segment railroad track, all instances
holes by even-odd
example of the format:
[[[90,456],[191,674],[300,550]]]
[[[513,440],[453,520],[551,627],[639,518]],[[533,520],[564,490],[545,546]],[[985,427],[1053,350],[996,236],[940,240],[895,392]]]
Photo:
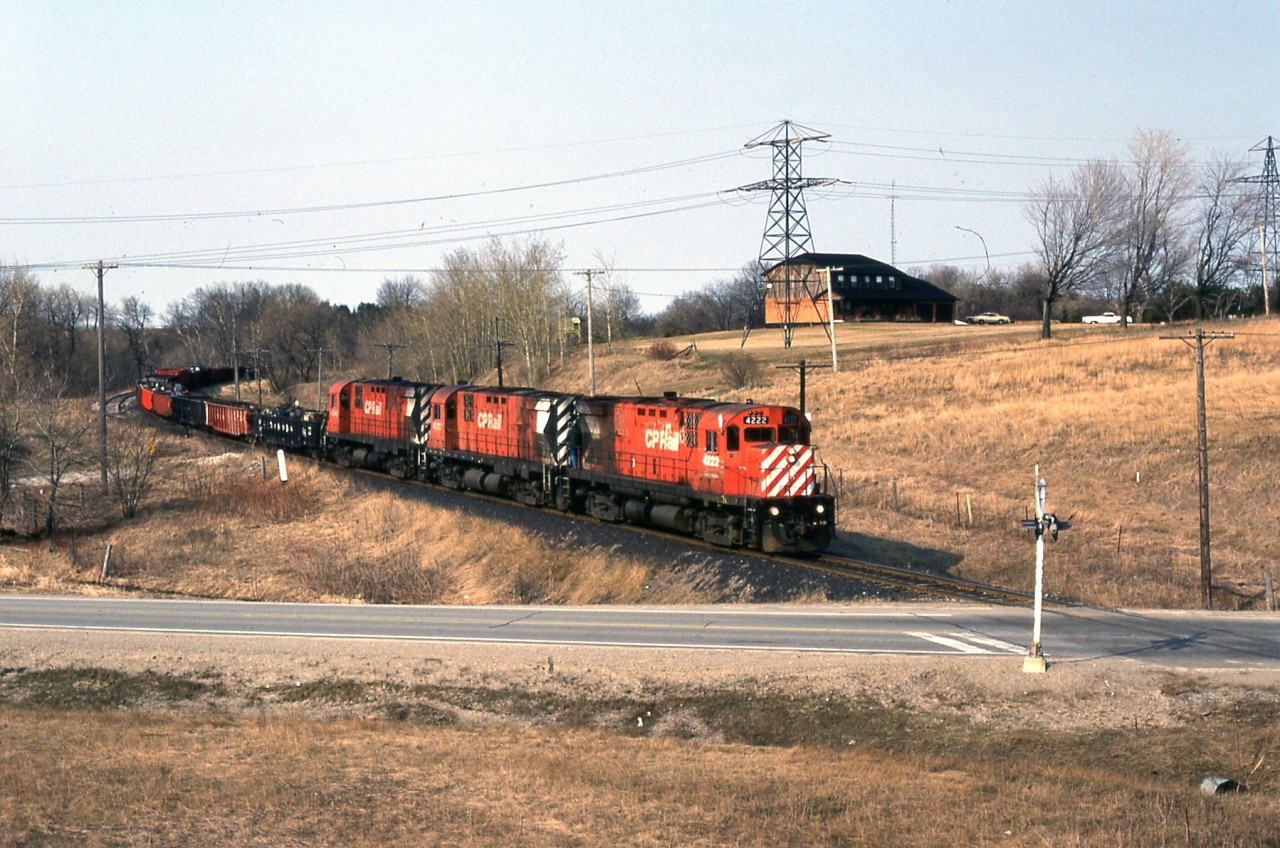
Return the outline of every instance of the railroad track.
[[[606,524],[606,526],[624,529],[639,536],[649,536],[678,541],[686,546],[720,554],[736,554],[831,576],[859,581],[900,591],[969,602],[1028,606],[1035,601],[1032,593],[921,570],[860,560],[828,552],[814,557],[798,557],[766,554],[758,551],[717,546],[694,537],[680,536],[652,528],[628,524]],[[326,467],[384,483],[395,482],[450,492],[454,490],[419,481],[397,481],[385,474],[358,468],[345,468],[323,461]],[[541,508],[525,506],[514,500],[467,491],[466,498],[512,508],[539,512]],[[1045,606],[1064,608],[1085,606],[1078,602],[1046,594],[1043,600]],[[242,445],[252,452],[255,448],[243,442],[220,439],[225,442]],[[589,518],[573,516],[579,520],[591,522]]]
[[[787,563],[829,574],[879,584],[887,587],[957,600],[1008,605],[1029,605],[1035,602],[1033,593],[920,570],[865,561],[829,553],[825,553],[812,560],[785,559]],[[1083,606],[1078,602],[1046,594],[1042,601],[1045,606],[1064,607]]]

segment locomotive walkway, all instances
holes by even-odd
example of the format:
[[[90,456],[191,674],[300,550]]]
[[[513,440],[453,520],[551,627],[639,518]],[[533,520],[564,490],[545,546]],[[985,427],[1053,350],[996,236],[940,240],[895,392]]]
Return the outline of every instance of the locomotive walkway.
[[[937,604],[900,604],[869,607],[764,608],[760,607],[419,607],[57,597],[0,596],[0,628],[202,634],[212,636],[296,637],[661,648],[742,651],[770,651],[1016,657],[1025,654],[1031,631],[1031,612],[1027,609]],[[1046,611],[1043,643],[1050,663],[1116,658],[1189,669],[1236,668],[1280,668],[1280,618],[1267,613],[1135,612],[1073,609]]]

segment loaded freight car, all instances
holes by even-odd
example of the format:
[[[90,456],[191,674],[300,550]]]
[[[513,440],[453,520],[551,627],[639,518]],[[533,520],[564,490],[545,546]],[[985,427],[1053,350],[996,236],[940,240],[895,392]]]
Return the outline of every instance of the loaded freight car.
[[[252,407],[250,404],[234,401],[222,401],[209,399],[205,401],[207,426],[212,431],[235,438],[242,438],[250,434],[252,429],[250,420]]]
[[[207,422],[206,403],[204,399],[187,395],[175,395],[172,399],[172,412],[170,417],[186,427],[201,428],[205,427]]]
[[[324,413],[293,406],[285,406],[276,408],[259,407],[251,415],[253,440],[292,451],[318,456],[322,454],[326,417]]]

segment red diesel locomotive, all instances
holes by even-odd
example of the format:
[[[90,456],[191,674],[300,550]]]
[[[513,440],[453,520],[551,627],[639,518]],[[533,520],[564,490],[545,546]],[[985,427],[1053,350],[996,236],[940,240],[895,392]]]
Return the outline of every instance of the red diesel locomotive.
[[[826,469],[816,461],[808,421],[796,408],[683,398],[672,395],[656,398],[587,397],[519,388],[498,388],[463,385],[443,386],[395,380],[350,380],[335,384],[330,391],[325,450],[335,459],[446,485],[508,496],[527,503],[587,514],[603,520],[649,524],[697,536],[719,544],[751,547],[768,551],[805,552],[826,549],[835,531],[834,499],[825,492]]]
[[[796,408],[676,397],[589,397],[529,389],[431,384],[393,380],[342,380],[331,387],[322,426],[314,414],[292,409],[249,408],[248,422],[207,413],[203,425],[212,431],[315,454],[349,466],[360,466],[450,487],[485,492],[609,521],[651,525],[699,537],[717,544],[793,554],[826,549],[835,533],[835,502],[826,489],[827,475],[810,442],[810,424]],[[159,397],[163,383],[139,384],[140,405],[166,417],[177,417]],[[177,404],[187,422],[191,397]]]

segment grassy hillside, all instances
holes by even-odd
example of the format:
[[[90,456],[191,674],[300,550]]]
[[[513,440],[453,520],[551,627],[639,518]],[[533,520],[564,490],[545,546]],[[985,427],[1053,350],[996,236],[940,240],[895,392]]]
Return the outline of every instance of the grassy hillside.
[[[1033,580],[1033,537],[1016,523],[1032,510],[1033,467],[1048,481],[1049,508],[1074,524],[1047,553],[1048,591],[1107,605],[1192,607],[1200,605],[1194,358],[1185,343],[1160,338],[1189,328],[1060,327],[1051,343],[1037,339],[1038,328],[863,324],[837,327],[841,370],[810,373],[807,398],[817,443],[840,496],[840,550],[874,560],[948,571],[975,580],[1029,588]],[[264,480],[255,454],[233,453],[217,440],[162,437],[155,485],[137,517],[123,523],[95,493],[90,473],[57,543],[16,541],[0,546],[0,584],[51,590],[95,581],[107,543],[115,545],[116,575],[130,587],[222,597],[473,603],[513,602],[711,602],[737,596],[683,566],[660,571],[607,550],[568,550],[523,532],[369,490],[330,470],[299,465],[288,488]],[[1217,327],[1237,334],[1209,345],[1206,358],[1211,463],[1214,572],[1218,607],[1260,606],[1264,571],[1280,560],[1280,541],[1271,528],[1280,508],[1274,487],[1280,443],[1280,321],[1252,321]],[[615,394],[678,392],[692,396],[797,403],[795,362],[830,363],[830,344],[821,328],[805,328],[786,351],[776,330],[754,332],[743,350],[737,333],[668,340],[682,356],[660,360],[648,355],[652,340],[620,342],[597,357],[597,391]],[[587,391],[586,354],[570,361],[550,388]],[[295,388],[298,397],[311,397],[315,385]]]
[[[840,371],[816,370],[808,376],[807,403],[822,456],[838,476],[843,548],[879,560],[903,562],[1012,586],[1032,585],[1033,538],[1016,523],[1031,510],[1035,465],[1048,483],[1048,510],[1073,518],[1073,526],[1047,554],[1049,590],[1106,604],[1195,607],[1200,601],[1194,354],[1185,343],[1160,337],[1188,333],[1190,327],[1058,327],[1049,343],[1038,339],[1038,326],[860,325],[837,326]],[[1219,591],[1218,605],[1231,608],[1260,593],[1264,570],[1280,560],[1280,540],[1270,528],[1280,506],[1273,482],[1280,467],[1280,322],[1259,320],[1210,328],[1237,334],[1206,347],[1214,582],[1257,584]],[[779,330],[754,331],[741,353],[739,332],[670,340],[677,350],[696,343],[696,350],[662,363],[645,356],[649,342],[621,345],[597,358],[597,390],[603,393],[663,392],[797,404],[799,376],[785,364],[830,362],[830,343],[821,328],[804,328],[784,351]],[[741,355],[755,361],[757,379],[742,389],[726,389],[726,365]],[[586,390],[585,362],[575,373],[563,375],[556,388]]]

